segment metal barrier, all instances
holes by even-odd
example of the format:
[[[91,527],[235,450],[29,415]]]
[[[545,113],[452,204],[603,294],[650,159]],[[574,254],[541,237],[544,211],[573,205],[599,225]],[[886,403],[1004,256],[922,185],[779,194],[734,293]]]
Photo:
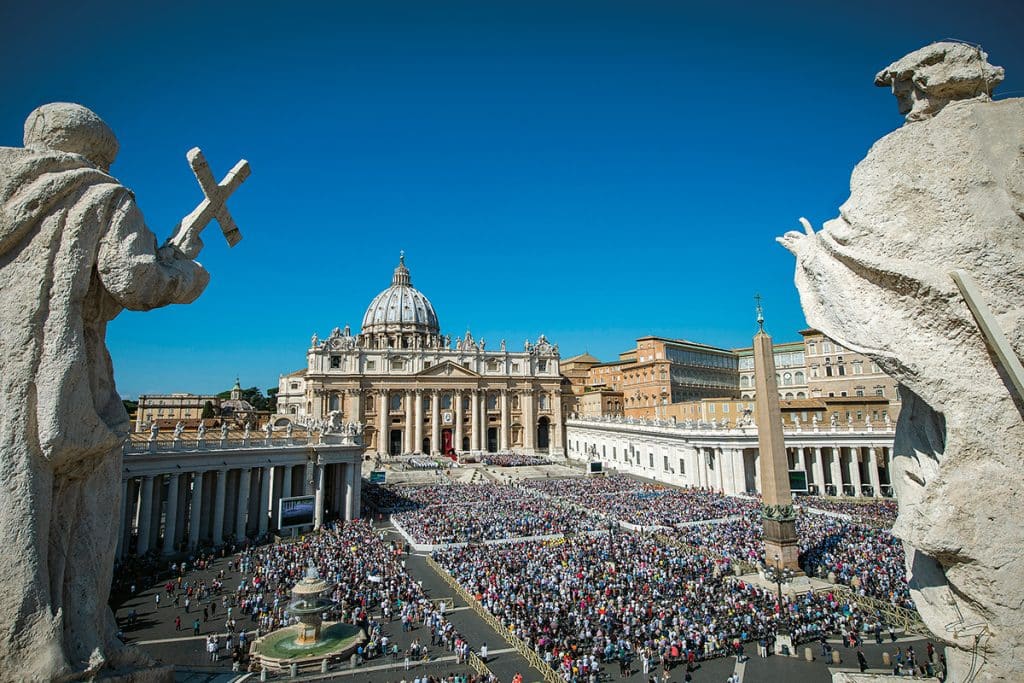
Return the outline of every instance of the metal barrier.
[[[490,613],[444,569],[429,556],[425,558],[428,565],[459,594],[476,613],[513,647],[532,667],[538,670],[547,683],[564,683],[563,679],[549,666],[523,641],[512,633]]]
[[[469,655],[469,666],[479,675],[494,676],[493,672],[485,664],[476,654],[471,651]]]
[[[885,619],[886,623],[907,633],[931,634],[916,611],[901,607],[880,599],[861,595],[851,588],[842,584],[836,584],[829,587],[831,591],[857,604],[858,608],[869,613],[878,613]]]

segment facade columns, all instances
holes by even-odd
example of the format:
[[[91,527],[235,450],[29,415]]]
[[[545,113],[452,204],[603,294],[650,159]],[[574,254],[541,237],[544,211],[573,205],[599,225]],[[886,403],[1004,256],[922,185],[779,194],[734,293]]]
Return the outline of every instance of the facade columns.
[[[195,549],[198,545],[200,538],[200,531],[202,516],[203,482],[204,473],[202,471],[194,473],[193,477],[192,492],[190,506],[189,537],[189,544],[190,548]]]
[[[344,464],[344,473],[343,477],[345,490],[344,507],[343,516],[346,521],[350,521],[355,518],[352,516],[354,496],[355,493],[352,480],[352,473],[355,467],[352,463]]]
[[[455,415],[455,450],[459,452],[463,451],[463,440],[464,436],[463,421],[463,415],[464,411],[463,402],[463,392],[459,390],[454,391]]]
[[[239,477],[237,500],[237,511],[234,532],[235,538],[240,540],[246,537],[250,491],[251,485],[251,468],[245,467],[240,470]]]
[[[258,512],[259,518],[258,533],[263,535],[268,529],[269,506],[273,471],[270,466],[261,468],[259,501]]]
[[[480,430],[479,426],[480,422],[480,392],[476,389],[472,389],[470,395],[471,422],[470,450],[476,452],[480,451]]]
[[[153,485],[153,476],[143,476],[142,481],[138,518],[138,534],[136,554],[141,557],[149,550],[152,513]]]
[[[509,416],[509,399],[508,390],[504,388],[500,390],[500,409],[501,413],[500,417],[499,438],[499,450],[505,452],[510,451],[509,436],[510,421]]]
[[[347,406],[345,406],[348,410],[347,416],[349,422],[362,422],[362,391],[359,389],[350,389],[347,393],[348,399]]]
[[[283,474],[282,474],[281,497],[284,498],[290,497],[294,494],[292,490],[293,484],[293,465],[285,465],[282,469]]]
[[[870,483],[873,489],[873,497],[880,497],[881,495],[877,453],[874,446],[868,446],[869,467],[868,471]]]
[[[389,419],[389,404],[388,393],[385,389],[380,392],[379,405],[378,424],[377,453],[382,456],[388,455],[388,451],[389,435],[388,431]]]
[[[405,407],[405,420],[404,443],[403,454],[411,454],[415,452],[416,448],[413,442],[414,432],[414,406],[413,404],[415,395],[413,391],[406,391],[404,395]]]
[[[813,447],[813,456],[814,460],[813,465],[813,474],[814,482],[818,489],[818,495],[825,495],[825,481],[821,447]]]
[[[215,486],[214,512],[213,522],[212,541],[215,546],[223,543],[225,508],[225,502],[227,471],[224,469],[215,470],[216,481]]]
[[[525,451],[532,454],[535,450],[536,422],[534,411],[534,397],[532,389],[522,392],[521,399],[521,406],[523,418],[523,446]]]
[[[563,440],[563,432],[564,426],[562,412],[562,400],[560,389],[551,392],[552,419],[549,427],[551,431],[550,440],[549,454],[560,454],[564,455]]]
[[[440,454],[440,391],[434,388],[431,392],[431,446],[430,450],[432,455]]]
[[[175,544],[177,532],[177,508],[179,496],[179,475],[173,473],[169,478],[167,501],[167,506],[165,514],[165,523],[162,553],[165,555],[173,554],[175,548]]]
[[[417,454],[422,453],[423,433],[423,393],[421,389],[417,389],[412,393],[415,398],[414,414],[415,418],[414,441],[412,452]]]

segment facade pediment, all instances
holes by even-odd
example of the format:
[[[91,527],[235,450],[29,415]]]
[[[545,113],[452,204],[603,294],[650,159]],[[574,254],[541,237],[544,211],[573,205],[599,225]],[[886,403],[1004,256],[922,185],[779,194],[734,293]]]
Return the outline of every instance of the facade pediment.
[[[481,375],[465,367],[451,361],[446,361],[421,371],[415,376],[422,377],[481,378]]]

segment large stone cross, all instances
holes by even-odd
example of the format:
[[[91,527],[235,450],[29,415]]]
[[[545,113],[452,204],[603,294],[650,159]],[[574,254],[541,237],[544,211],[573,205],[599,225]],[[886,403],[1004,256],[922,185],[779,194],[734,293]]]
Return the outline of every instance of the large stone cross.
[[[241,240],[242,235],[226,206],[227,198],[250,176],[250,169],[247,160],[241,160],[233,167],[219,184],[215,180],[207,162],[200,148],[196,147],[189,150],[186,155],[189,164],[206,198],[187,216],[183,219],[177,235],[184,236],[192,233],[197,234],[202,231],[211,220],[216,218],[230,247],[234,246]]]

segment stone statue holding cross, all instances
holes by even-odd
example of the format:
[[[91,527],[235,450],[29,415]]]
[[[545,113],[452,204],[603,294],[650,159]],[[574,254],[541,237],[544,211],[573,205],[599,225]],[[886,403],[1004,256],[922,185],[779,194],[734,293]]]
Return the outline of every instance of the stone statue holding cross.
[[[108,173],[119,146],[114,133],[95,113],[77,104],[57,103],[41,106],[30,114],[24,127],[24,147],[0,147],[0,396],[0,485],[4,502],[0,510],[0,646],[0,680],[48,681],[82,679],[153,666],[146,656],[120,642],[108,600],[118,531],[122,471],[122,444],[129,431],[129,420],[115,387],[111,360],[105,345],[106,325],[124,309],[141,311],[195,300],[208,284],[209,274],[194,259],[202,245],[198,233],[215,217],[232,245],[240,236],[223,203],[249,171],[243,161],[218,185],[197,149],[187,155],[206,197],[162,247],[143,220],[133,194]],[[157,669],[146,680],[161,678]]]

